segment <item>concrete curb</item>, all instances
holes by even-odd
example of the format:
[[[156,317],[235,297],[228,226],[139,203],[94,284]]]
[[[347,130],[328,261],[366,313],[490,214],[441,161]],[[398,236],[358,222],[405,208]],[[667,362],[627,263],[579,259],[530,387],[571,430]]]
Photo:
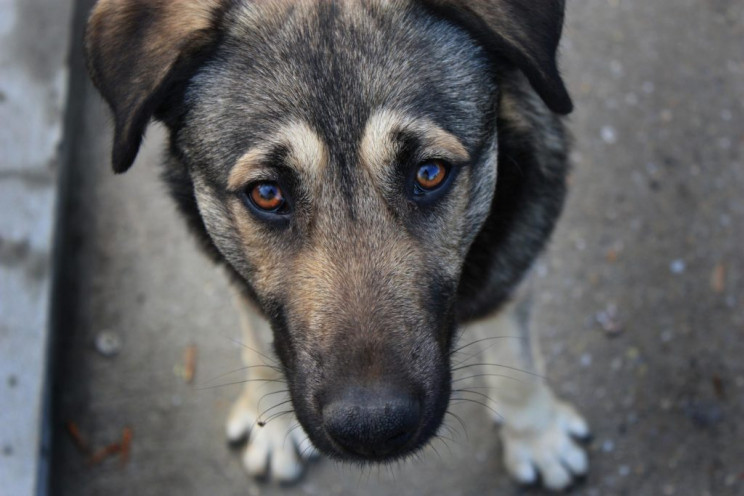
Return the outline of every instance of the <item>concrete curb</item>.
[[[0,0],[0,123],[0,148],[2,155],[0,162],[0,495],[26,496],[35,493],[40,464],[41,431],[50,325],[50,294],[53,269],[53,234],[58,194],[58,182],[69,73],[68,60],[73,0]]]

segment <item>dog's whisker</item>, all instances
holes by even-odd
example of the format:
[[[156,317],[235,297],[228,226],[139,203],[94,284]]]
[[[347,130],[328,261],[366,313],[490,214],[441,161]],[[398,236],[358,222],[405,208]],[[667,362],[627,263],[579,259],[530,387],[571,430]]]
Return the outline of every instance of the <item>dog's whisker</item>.
[[[476,340],[458,348],[450,352],[450,357],[454,357],[456,353],[458,353],[471,346],[487,341],[506,339],[511,339],[524,340],[527,338],[520,336],[494,336]],[[466,358],[459,360],[459,363],[464,363],[469,360],[488,351],[498,344],[498,342],[491,344],[485,348],[480,348],[475,352],[467,356]]]
[[[259,399],[256,404],[256,411],[261,411],[260,405],[263,399],[269,396],[270,396],[282,393],[286,393],[290,392],[286,389],[282,390],[274,391],[267,393],[263,394]],[[258,416],[260,417],[262,414]]]
[[[437,439],[449,441],[454,443],[459,444],[455,439],[450,436],[446,436],[439,434],[438,434],[433,437],[435,438],[439,438]]]
[[[437,435],[441,435],[440,431],[445,429],[447,433],[451,436],[455,435],[455,432],[452,426],[448,425],[447,423],[443,421],[438,431],[437,430]]]
[[[496,410],[487,404],[481,401],[473,399],[468,398],[464,398],[452,398],[451,401],[469,402],[477,404],[482,406],[494,413],[499,419],[499,420],[503,421],[503,416]]]
[[[450,357],[456,353],[461,351],[466,348],[485,341],[505,339],[512,339],[525,340],[528,338],[521,336],[491,336],[472,341],[466,344],[454,349],[450,351]]]
[[[495,404],[498,404],[495,400],[486,394],[477,391],[473,391],[469,389],[466,388],[462,389],[453,390],[454,393],[468,393],[476,395],[482,397],[491,402]]]
[[[479,363],[470,364],[452,368],[452,372],[454,372],[472,367],[496,367],[503,368],[526,374],[532,376],[545,380],[545,377],[537,373],[515,367],[500,364],[479,362]]]
[[[252,382],[271,382],[284,383],[285,381],[278,379],[255,378],[253,379],[248,379],[215,385],[196,387],[195,390],[206,390],[216,388],[224,387]]]
[[[472,353],[465,358],[459,360],[455,363],[451,366],[456,367],[464,364],[468,361],[474,358],[479,356],[483,356],[490,350],[496,346],[499,343],[497,342],[490,344],[484,348],[480,348],[477,352]],[[513,337],[517,339],[526,339],[518,336],[500,336],[499,338]],[[489,339],[485,338],[484,340]]]
[[[264,358],[273,364],[278,367],[279,365],[276,359],[260,351],[253,348],[234,338],[228,338],[231,342],[251,351],[255,353],[261,357]]]
[[[259,414],[257,418],[257,422],[259,426],[262,426],[266,424],[266,421],[262,421],[261,419],[269,412],[274,409],[280,407],[289,403],[291,403],[291,399],[287,399],[272,406],[268,408],[264,411],[260,413]]]
[[[264,367],[281,372],[281,370],[277,367],[272,365],[260,364],[251,365],[242,367],[221,374],[206,381],[203,385],[206,385],[213,382],[217,381],[217,380],[236,373],[248,370],[254,368]]]
[[[309,438],[305,437],[306,438],[301,439],[296,448],[299,453],[301,458],[305,458],[306,456],[314,447],[312,443]],[[294,428],[290,429],[289,433],[290,432],[300,425],[298,424]],[[306,444],[306,446],[302,446]]]
[[[287,439],[290,435],[292,432],[301,427],[301,424],[297,423],[296,423],[288,429],[284,437],[283,444],[284,447],[286,444]],[[299,450],[299,445],[298,448]]]
[[[449,415],[456,419],[461,426],[464,434],[467,440],[469,440],[469,438],[465,422],[463,420],[460,416],[449,410],[445,411],[445,415]]]
[[[437,435],[432,440],[432,448],[434,448],[433,441],[438,441],[444,445],[447,450],[449,455],[453,456],[452,448],[450,446],[447,441],[452,441],[450,442],[458,443],[452,439]]]
[[[483,373],[481,374],[476,374],[468,376],[460,377],[452,380],[452,384],[462,381],[483,377],[496,377],[513,380],[519,382],[523,384],[527,384],[528,382],[512,376],[504,374],[488,373]]]
[[[265,420],[260,423],[258,423],[259,427],[263,427],[273,420],[284,415],[290,414],[294,413],[294,409],[288,409],[290,410],[286,410],[276,413],[275,413],[270,416]]]

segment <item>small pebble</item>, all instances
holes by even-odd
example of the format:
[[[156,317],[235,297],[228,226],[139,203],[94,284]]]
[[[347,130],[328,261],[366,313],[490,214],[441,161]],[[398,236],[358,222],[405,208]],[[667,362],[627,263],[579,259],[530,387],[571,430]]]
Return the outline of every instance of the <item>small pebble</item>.
[[[605,309],[595,314],[595,319],[596,321],[608,335],[613,336],[622,332],[622,326],[617,317],[617,307],[615,304],[609,303]]]
[[[660,337],[662,342],[666,343],[670,342],[673,338],[673,332],[670,330],[666,330],[661,333]]]
[[[724,417],[724,413],[720,406],[717,403],[701,401],[690,401],[683,405],[683,410],[685,414],[692,422],[696,426],[700,428],[710,428],[720,423]]]
[[[682,259],[676,259],[671,262],[669,266],[670,270],[673,274],[681,274],[685,271],[686,267],[685,261]]]
[[[636,94],[634,93],[628,93],[625,97],[625,103],[630,106],[634,106],[638,104],[638,98]]]
[[[607,439],[602,443],[602,447],[601,448],[603,452],[608,453],[613,452],[615,448],[615,443],[611,440]]]
[[[309,484],[302,485],[302,489],[305,494],[311,495],[315,495],[319,494],[319,493],[318,489],[314,486]]]
[[[618,474],[623,477],[627,476],[630,474],[631,470],[629,466],[625,465],[622,465],[618,467]]]
[[[95,346],[97,351],[103,356],[110,357],[117,355],[121,350],[122,345],[121,340],[117,334],[109,330],[99,332],[95,339]]]
[[[645,81],[644,83],[643,81],[641,88],[644,93],[649,94],[653,93],[655,89],[655,86],[653,82],[649,81]]]
[[[592,355],[588,353],[585,353],[581,355],[580,359],[580,363],[582,367],[589,367],[592,363]]]
[[[536,272],[539,277],[542,278],[546,277],[548,274],[548,269],[546,265],[544,264],[538,264],[536,267]]]
[[[613,144],[617,142],[617,137],[615,129],[611,126],[607,125],[602,127],[600,131],[600,135],[603,141],[607,144]]]

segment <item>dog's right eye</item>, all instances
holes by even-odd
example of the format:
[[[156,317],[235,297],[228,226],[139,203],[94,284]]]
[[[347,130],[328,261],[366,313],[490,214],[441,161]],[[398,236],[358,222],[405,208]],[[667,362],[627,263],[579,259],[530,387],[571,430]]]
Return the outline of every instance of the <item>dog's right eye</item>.
[[[269,213],[284,213],[286,209],[287,204],[282,191],[278,184],[274,182],[266,181],[264,182],[254,183],[247,188],[247,195],[253,205],[261,211]]]

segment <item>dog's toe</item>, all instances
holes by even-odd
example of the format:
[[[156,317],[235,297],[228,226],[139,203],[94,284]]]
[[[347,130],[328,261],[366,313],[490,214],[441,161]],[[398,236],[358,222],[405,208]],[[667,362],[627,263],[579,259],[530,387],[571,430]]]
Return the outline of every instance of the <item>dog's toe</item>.
[[[293,426],[287,421],[280,419],[276,419],[262,426],[256,425],[251,430],[247,446],[243,458],[243,463],[247,471],[251,476],[271,479],[280,482],[291,482],[297,480],[303,472],[303,464],[298,452],[298,448],[294,436],[288,433]]]
[[[235,444],[245,440],[251,428],[255,423],[256,417],[250,404],[250,397],[246,394],[241,394],[230,411],[226,425],[226,436],[230,444]]]
[[[520,446],[515,446],[511,444],[506,448],[505,459],[505,463],[508,471],[517,482],[524,485],[530,485],[537,482],[538,474],[528,453]]]
[[[559,402],[555,408],[555,412],[549,423],[541,428],[520,432],[509,429],[502,430],[505,465],[510,474],[519,482],[525,484],[535,483],[539,474],[545,487],[551,490],[559,491],[569,487],[577,477],[584,475],[588,468],[588,458],[584,449],[575,442],[574,437],[588,435],[588,426],[581,416],[569,405]]]
[[[574,407],[566,403],[559,403],[557,408],[559,420],[565,429],[573,436],[578,439],[588,439],[591,435],[590,430],[587,423]]]

